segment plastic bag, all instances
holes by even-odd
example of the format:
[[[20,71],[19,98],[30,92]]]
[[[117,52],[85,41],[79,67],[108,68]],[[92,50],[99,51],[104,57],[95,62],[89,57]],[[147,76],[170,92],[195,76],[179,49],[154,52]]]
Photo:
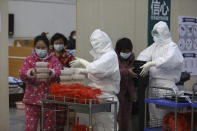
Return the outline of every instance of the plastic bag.
[[[38,67],[47,68],[48,66],[48,62],[36,62],[36,67]]]
[[[178,113],[177,118],[177,131],[190,131],[191,129],[191,113]],[[163,131],[174,131],[175,129],[175,117],[174,113],[168,113],[163,119]],[[197,122],[196,120],[195,123]]]
[[[81,103],[87,103],[87,104],[89,103],[89,99],[95,99],[91,102],[94,103],[98,103],[97,96],[101,94],[101,90],[99,89],[93,89],[92,87],[80,85],[81,84],[63,85],[55,83],[54,83],[52,84],[51,85],[50,90],[50,94],[56,96],[63,96],[61,97],[55,97],[57,98],[56,100],[64,101],[63,100],[65,99],[62,97],[66,97],[73,98],[73,101],[75,97],[76,101],[76,102]],[[71,99],[67,99],[66,101],[70,100]],[[88,99],[87,101],[84,99]]]
[[[39,73],[49,73],[50,71],[50,69],[48,68],[36,68],[36,72]]]

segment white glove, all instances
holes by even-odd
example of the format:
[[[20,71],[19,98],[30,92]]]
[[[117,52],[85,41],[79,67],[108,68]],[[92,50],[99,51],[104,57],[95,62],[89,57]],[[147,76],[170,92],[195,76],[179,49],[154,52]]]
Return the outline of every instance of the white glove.
[[[80,68],[76,68],[78,69],[75,69],[75,73],[78,74],[87,74],[88,73],[87,69]]]
[[[84,65],[82,66],[87,67],[89,64],[90,63],[86,60],[81,58],[77,58],[76,56],[76,60],[71,61],[70,64],[71,67],[75,67],[80,65]]]
[[[152,62],[148,62],[139,68],[142,68],[142,70],[140,74],[140,76],[144,76],[148,73],[149,69],[153,66],[156,66],[156,63],[151,61]]]

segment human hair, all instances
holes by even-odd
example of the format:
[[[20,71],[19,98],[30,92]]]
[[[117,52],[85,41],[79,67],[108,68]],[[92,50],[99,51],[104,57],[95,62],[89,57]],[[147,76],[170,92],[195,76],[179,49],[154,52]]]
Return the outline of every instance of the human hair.
[[[38,41],[43,41],[48,48],[49,48],[49,44],[50,44],[45,32],[42,33],[42,34],[35,37],[34,40],[34,47],[35,47]]]
[[[59,33],[55,33],[52,37],[51,40],[51,44],[54,45],[54,42],[57,40],[62,39],[64,43],[65,47],[68,43],[67,39],[63,34]]]
[[[132,51],[133,50],[133,46],[131,40],[127,38],[123,38],[119,39],[116,43],[115,50],[119,53],[124,50],[128,50]]]

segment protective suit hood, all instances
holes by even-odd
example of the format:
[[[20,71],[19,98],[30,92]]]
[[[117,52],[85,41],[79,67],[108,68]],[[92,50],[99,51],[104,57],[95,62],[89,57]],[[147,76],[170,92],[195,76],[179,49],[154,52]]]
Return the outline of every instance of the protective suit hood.
[[[152,32],[156,32],[154,31],[158,32],[158,34],[161,40],[159,40],[163,43],[168,43],[173,40],[171,40],[171,35],[167,24],[166,23],[166,22],[161,21],[159,22],[158,23],[154,25]]]
[[[104,32],[99,29],[97,29],[91,34],[90,38],[90,42],[93,49],[90,52],[90,53],[95,59],[99,58],[104,54],[110,51],[111,50],[113,50],[112,42],[108,35]]]

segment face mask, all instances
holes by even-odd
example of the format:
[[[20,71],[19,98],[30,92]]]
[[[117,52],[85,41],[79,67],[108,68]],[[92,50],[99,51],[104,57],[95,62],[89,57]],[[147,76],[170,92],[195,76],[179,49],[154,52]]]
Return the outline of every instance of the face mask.
[[[159,37],[159,34],[152,34],[153,37]]]
[[[130,57],[131,53],[130,51],[130,53],[126,53],[120,52],[120,56],[124,59],[128,59]]]
[[[155,43],[162,43],[162,39],[158,36],[153,36],[153,39]]]
[[[35,49],[35,51],[38,57],[43,58],[45,58],[47,56],[48,52],[47,50]]]
[[[75,40],[76,40],[76,36],[71,37]]]
[[[64,46],[63,44],[55,44],[54,47],[55,50],[59,52],[63,50]]]

